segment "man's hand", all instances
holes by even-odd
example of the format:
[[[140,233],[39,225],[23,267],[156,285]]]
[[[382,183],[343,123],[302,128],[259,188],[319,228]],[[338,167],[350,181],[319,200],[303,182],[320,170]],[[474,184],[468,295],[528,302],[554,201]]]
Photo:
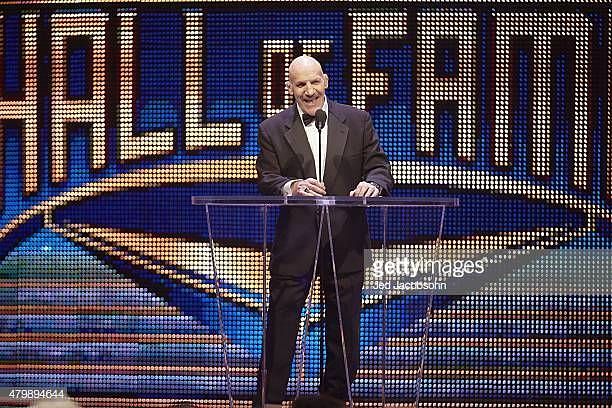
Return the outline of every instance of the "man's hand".
[[[326,195],[325,185],[313,178],[309,178],[304,180],[299,180],[295,182],[291,186],[291,191],[292,195],[301,196],[322,196]]]
[[[355,189],[348,194],[353,197],[372,197],[379,196],[380,192],[377,187],[367,182],[363,181],[357,185]]]

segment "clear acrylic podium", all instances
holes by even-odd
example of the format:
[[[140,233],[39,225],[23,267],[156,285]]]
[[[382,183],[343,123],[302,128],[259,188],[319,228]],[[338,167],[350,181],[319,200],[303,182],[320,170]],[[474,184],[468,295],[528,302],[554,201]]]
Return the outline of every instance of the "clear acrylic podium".
[[[436,208],[440,210],[440,215],[435,242],[436,247],[441,241],[446,208],[459,206],[458,199],[450,198],[357,197],[339,196],[317,197],[293,196],[192,196],[192,205],[205,206],[205,211],[213,272],[219,328],[223,341],[223,354],[226,384],[228,394],[229,406],[233,408],[234,404],[231,377],[227,353],[227,337],[225,333],[220,295],[220,284],[211,225],[211,207],[256,207],[261,209],[263,227],[262,270],[262,348],[261,401],[265,403],[266,376],[266,360],[267,294],[267,225],[269,209],[274,207],[295,206],[309,206],[321,208],[313,272],[310,290],[306,303],[306,316],[301,339],[300,359],[297,378],[297,395],[300,391],[300,382],[304,367],[305,339],[308,333],[308,324],[310,319],[311,297],[316,274],[323,222],[327,225],[328,236],[338,312],[345,371],[347,382],[349,378],[342,320],[339,300],[330,216],[329,207],[379,208],[382,213],[382,246],[383,254],[387,247],[388,212],[389,208]],[[416,407],[418,405],[423,374],[427,337],[428,339],[433,295],[429,295],[426,312],[424,330],[420,345],[419,364],[417,376]],[[387,295],[383,295],[383,303],[381,328],[382,336],[382,377],[381,398],[382,406],[385,407],[386,349],[386,331]],[[351,408],[354,406],[350,387],[347,383],[349,404]]]

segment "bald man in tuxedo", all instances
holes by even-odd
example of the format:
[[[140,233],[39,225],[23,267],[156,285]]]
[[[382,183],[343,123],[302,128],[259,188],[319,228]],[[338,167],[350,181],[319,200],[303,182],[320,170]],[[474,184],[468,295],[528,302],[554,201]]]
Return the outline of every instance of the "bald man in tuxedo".
[[[266,195],[335,196],[371,196],[388,195],[393,185],[389,162],[381,148],[369,114],[362,110],[328,100],[325,95],[329,80],[318,61],[308,56],[299,56],[290,65],[287,86],[296,101],[294,105],[261,123],[258,138],[260,153],[257,159],[258,185],[261,192]],[[308,293],[312,276],[321,210],[313,207],[292,206],[282,208],[278,220],[270,264],[270,300],[267,330],[266,364],[267,378],[265,407],[277,407],[284,400],[294,352],[301,311]],[[331,226],[349,374],[349,384],[354,380],[359,366],[359,327],[364,269],[364,248],[370,247],[369,233],[364,208],[338,208],[330,208]],[[326,310],[326,363],[319,390],[322,396],[336,400],[341,407],[347,396],[347,384],[342,350],[340,328],[326,222],[324,221],[317,271],[321,278]],[[321,169],[319,169],[319,136],[313,120],[318,109],[325,111],[327,119],[321,133]],[[258,399],[261,394],[261,367],[258,385]]]

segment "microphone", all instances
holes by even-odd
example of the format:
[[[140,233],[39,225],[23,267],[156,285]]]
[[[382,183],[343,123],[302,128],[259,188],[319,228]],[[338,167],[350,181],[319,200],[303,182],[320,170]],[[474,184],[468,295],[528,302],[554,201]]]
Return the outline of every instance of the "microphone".
[[[324,128],[327,117],[326,113],[322,109],[318,109],[315,113],[315,127],[317,128],[318,132],[319,149],[318,150],[319,178],[318,176],[320,182],[323,182],[323,174],[321,150],[322,150],[321,133],[322,129]]]
[[[320,133],[325,124],[327,117],[326,113],[321,109],[318,109],[315,113],[315,127],[318,129],[319,133]]]

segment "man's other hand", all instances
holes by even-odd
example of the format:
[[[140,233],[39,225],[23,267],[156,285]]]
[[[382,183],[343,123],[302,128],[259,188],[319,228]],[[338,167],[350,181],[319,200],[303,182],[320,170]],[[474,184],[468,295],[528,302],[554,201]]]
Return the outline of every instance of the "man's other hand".
[[[296,181],[296,182],[292,184],[291,189],[292,195],[301,196],[322,196],[326,195],[325,185],[313,178],[308,178],[308,179]]]
[[[379,189],[374,185],[364,181],[362,181],[357,185],[355,189],[348,194],[353,197],[374,197],[379,195],[380,193]]]

